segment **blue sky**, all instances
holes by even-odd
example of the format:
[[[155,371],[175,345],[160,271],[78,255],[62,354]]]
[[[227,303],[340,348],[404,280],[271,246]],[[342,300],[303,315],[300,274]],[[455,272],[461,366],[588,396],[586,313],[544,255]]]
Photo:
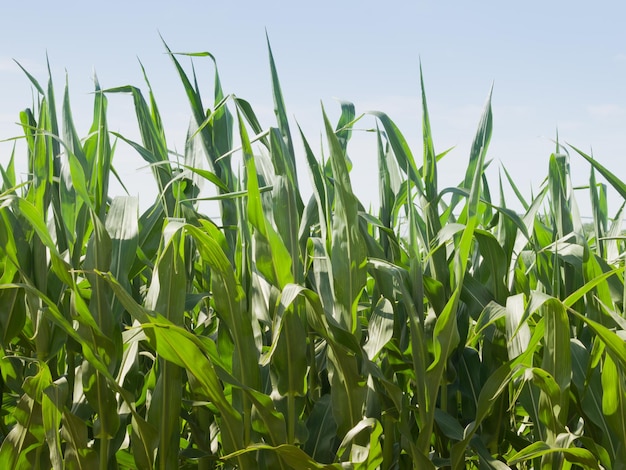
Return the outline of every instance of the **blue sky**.
[[[46,81],[45,59],[47,51],[59,97],[68,71],[73,108],[80,135],[88,133],[94,69],[103,88],[132,84],[145,88],[137,58],[145,65],[165,121],[170,146],[182,150],[190,112],[182,87],[160,41],[159,32],[174,51],[210,51],[216,58],[225,91],[249,100],[266,126],[274,125],[265,31],[269,33],[288,110],[312,142],[318,142],[321,125],[320,100],[331,116],[338,117],[336,98],[355,102],[357,113],[375,109],[387,112],[403,131],[417,158],[421,158],[421,118],[419,94],[419,60],[422,64],[436,151],[456,147],[440,164],[440,188],[459,183],[484,102],[493,82],[494,131],[489,156],[494,160],[489,175],[492,185],[497,184],[498,168],[504,164],[526,196],[538,189],[547,169],[557,128],[561,139],[593,154],[599,161],[626,180],[623,162],[626,146],[626,31],[623,26],[626,10],[622,2],[532,1],[517,3],[491,1],[371,1],[263,2],[111,1],[103,3],[76,1],[42,2],[4,2],[0,44],[0,140],[19,134],[18,113],[33,101],[30,83],[12,60],[18,60],[41,81]],[[374,137],[370,134],[356,135],[349,151],[354,164],[352,179],[358,197],[375,203],[377,178]],[[132,181],[144,205],[151,201],[152,183],[141,159],[120,143],[114,162],[125,180]],[[110,128],[136,138],[137,134],[130,96],[116,96],[110,98]],[[573,183],[583,185],[588,181],[589,165],[572,153]],[[196,62],[201,85],[210,94],[213,71],[209,60]],[[1,143],[0,162],[7,162],[12,145]],[[590,214],[585,192],[579,195],[582,215]],[[618,200],[612,197],[610,211],[616,213]],[[372,127],[374,122],[370,117],[360,127]],[[300,172],[302,183],[308,184],[307,172]]]

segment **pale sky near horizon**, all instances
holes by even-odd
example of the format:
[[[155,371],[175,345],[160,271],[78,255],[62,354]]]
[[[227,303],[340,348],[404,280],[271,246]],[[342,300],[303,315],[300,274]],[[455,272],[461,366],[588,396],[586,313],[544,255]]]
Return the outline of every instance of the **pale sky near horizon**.
[[[334,121],[340,110],[335,98],[354,102],[358,113],[376,109],[388,113],[405,135],[418,162],[422,158],[419,65],[421,59],[436,152],[455,146],[439,165],[439,187],[454,186],[462,179],[473,137],[489,90],[493,82],[493,134],[488,157],[494,160],[488,174],[493,193],[497,192],[498,169],[504,164],[527,199],[538,190],[547,172],[557,130],[561,141],[570,143],[589,153],[624,180],[626,149],[626,5],[619,1],[530,1],[518,3],[491,1],[338,1],[296,2],[265,1],[215,2],[111,1],[103,3],[75,1],[21,2],[3,1],[0,38],[0,140],[19,135],[18,113],[32,103],[33,87],[12,59],[16,59],[42,83],[47,81],[46,58],[48,54],[59,103],[67,70],[73,110],[79,134],[85,137],[90,126],[94,69],[103,88],[132,84],[146,90],[137,58],[144,64],[165,122],[169,146],[182,151],[190,113],[184,90],[159,38],[159,32],[173,51],[209,51],[216,57],[224,90],[250,101],[265,127],[275,125],[265,32],[269,34],[289,115],[300,124],[319,157],[321,119],[320,100]],[[364,203],[377,204],[377,174],[374,135],[356,134],[349,153],[354,165],[351,176],[355,192]],[[120,142],[114,162],[131,191],[136,191],[143,207],[151,202],[155,189],[142,160]],[[109,97],[109,129],[137,138],[137,128],[130,96]],[[209,60],[195,59],[201,89],[211,96],[213,71]],[[574,185],[588,184],[589,164],[570,151]],[[0,165],[8,161],[13,144],[0,142]],[[591,215],[586,191],[578,195],[582,215]],[[613,216],[622,200],[613,196],[608,210]],[[372,128],[376,122],[370,117],[357,124],[359,128]],[[309,177],[302,165],[300,180],[309,186]],[[296,151],[303,162],[302,144],[296,136]],[[518,209],[509,192],[507,203]]]

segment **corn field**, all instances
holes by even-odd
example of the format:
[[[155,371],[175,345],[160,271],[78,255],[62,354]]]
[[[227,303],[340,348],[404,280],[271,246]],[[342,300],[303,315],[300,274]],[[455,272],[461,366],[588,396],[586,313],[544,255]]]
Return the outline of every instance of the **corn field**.
[[[67,85],[59,103],[51,78],[45,86],[24,69],[36,95],[35,105],[19,114],[24,152],[1,155],[0,232],[0,325],[1,359],[0,469],[435,469],[626,469],[626,339],[623,208],[608,214],[607,184],[626,201],[626,185],[613,172],[577,148],[556,143],[543,184],[531,198],[525,198],[505,169],[496,186],[485,177],[492,126],[490,95],[479,121],[463,179],[456,187],[439,188],[436,163],[448,153],[435,152],[424,86],[421,76],[423,156],[418,159],[391,118],[380,111],[358,116],[352,103],[342,102],[337,124],[321,109],[326,142],[312,145],[301,129],[291,129],[271,49],[269,59],[277,124],[263,129],[249,101],[224,92],[216,68],[212,94],[201,94],[198,77],[181,62],[215,60],[209,53],[174,54],[165,46],[190,104],[191,118],[183,155],[172,153],[146,72],[145,85],[103,89],[95,82],[92,123],[87,137],[77,135]],[[348,155],[351,133],[361,118],[371,121],[378,146],[379,208],[369,212],[353,193]],[[116,177],[115,145],[130,145],[150,166],[159,195],[142,214],[136,197],[109,197],[109,188]],[[133,103],[141,139],[108,131],[107,96],[125,94]],[[571,164],[588,166],[593,223],[584,225],[579,215],[569,171]],[[505,189],[514,193],[524,213],[506,208]],[[219,208],[220,217],[207,217],[202,210],[208,197]],[[307,175],[297,173],[296,154],[306,158]],[[28,176],[20,180],[15,162],[27,162]],[[306,177],[311,180],[312,194],[306,197],[299,187]],[[202,188],[213,188],[214,196],[201,197]]]

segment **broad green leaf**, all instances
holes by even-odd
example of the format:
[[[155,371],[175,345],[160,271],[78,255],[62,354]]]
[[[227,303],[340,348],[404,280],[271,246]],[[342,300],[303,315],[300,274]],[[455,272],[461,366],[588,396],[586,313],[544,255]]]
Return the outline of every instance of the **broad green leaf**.
[[[198,251],[203,260],[211,269],[213,274],[212,281],[214,300],[217,313],[226,324],[235,343],[236,351],[233,360],[234,367],[233,374],[243,383],[255,389],[260,389],[260,382],[258,366],[258,359],[259,353],[255,345],[250,312],[244,309],[245,294],[241,286],[235,278],[233,269],[219,242],[212,235],[211,224],[204,222],[201,228],[186,225],[186,231],[193,237],[197,244]]]
[[[333,286],[335,301],[335,319],[346,329],[359,338],[361,333],[357,316],[357,305],[366,280],[366,249],[362,238],[358,230],[358,202],[352,191],[346,163],[346,157],[337,138],[334,133],[323,110],[325,127],[331,154],[331,160],[335,184],[336,199],[332,227],[332,238],[331,259],[333,275]]]
[[[337,454],[342,461],[347,461],[359,468],[365,468],[370,469],[379,468],[383,461],[380,440],[383,430],[380,422],[372,418],[365,418],[352,429],[346,435],[338,447]],[[370,438],[365,440],[368,436]]]
[[[624,379],[624,370],[622,365],[614,362],[610,354],[605,356],[601,377],[603,393],[602,396],[602,408],[603,414],[614,435],[619,438],[622,449],[626,448],[626,382]]]
[[[98,457],[96,451],[88,447],[88,430],[87,423],[77,416],[66,409],[63,413],[62,419],[61,436],[67,444],[64,456],[65,465],[68,468],[79,470],[88,470],[98,468]]]
[[[15,413],[17,421],[16,425],[11,429],[4,439],[0,448],[0,465],[5,468],[19,470],[32,468],[33,461],[32,454],[28,455],[30,451],[41,447],[44,437],[41,414],[41,406],[32,398],[27,395],[23,395],[16,406]]]
[[[337,424],[337,436],[342,438],[361,421],[364,416],[364,407],[367,389],[365,378],[359,373],[357,361],[355,355],[348,352],[341,346],[334,345],[327,353],[329,363],[328,370],[334,419]]]
[[[435,409],[435,415],[434,415],[436,424],[444,435],[449,438],[460,442],[463,438],[463,429],[458,421],[447,413],[446,413],[439,409]]]
[[[465,451],[471,440],[477,431],[481,423],[488,415],[496,398],[500,396],[509,386],[511,382],[521,375],[524,371],[523,365],[529,356],[533,355],[540,341],[543,337],[545,332],[543,320],[536,325],[533,335],[526,351],[515,359],[507,362],[501,366],[486,380],[479,395],[476,412],[475,420],[465,427],[463,440],[453,445],[451,451],[451,466],[453,470],[461,470],[465,464]]]
[[[187,283],[183,257],[183,247],[182,224],[170,220],[164,229],[163,240],[146,298],[146,307],[169,320],[173,325],[182,326],[183,322],[186,288]],[[168,362],[162,360],[159,364],[159,375],[148,415],[148,422],[158,429],[160,438],[157,459],[157,468],[164,469],[177,465],[178,460],[180,432],[180,409],[182,401],[183,371],[178,365],[165,358]]]
[[[563,425],[567,422],[569,398],[569,391],[572,372],[570,346],[570,333],[569,320],[563,304],[554,298],[543,304],[543,316],[545,323],[545,333],[542,365],[542,369],[553,377],[560,390],[560,396],[558,402],[557,417]]]
[[[326,394],[316,401],[314,406],[307,419],[307,427],[309,431],[309,435],[307,440],[304,445],[303,450],[315,460],[322,463],[331,463],[334,459],[333,443],[337,429],[337,426],[332,413],[332,404],[330,395]]]
[[[294,182],[297,180],[295,161],[295,154],[291,135],[284,101],[279,81],[274,59],[268,36],[266,35],[266,40],[268,49],[272,82],[272,86],[274,102],[274,111],[278,121],[280,131],[288,151],[288,158],[284,159],[289,166],[289,173],[293,175]]]
[[[301,128],[299,127],[300,134],[304,145],[307,162],[313,185],[313,196],[317,206],[318,218],[320,234],[321,239],[325,241],[328,239],[328,233],[330,222],[330,204],[327,186],[325,182],[323,169],[317,161],[307,140]]]
[[[276,453],[285,462],[292,468],[301,468],[327,470],[339,470],[343,467],[338,463],[326,465],[318,463],[297,446],[288,444],[284,444],[277,446],[273,446],[265,444],[253,444],[243,449],[239,450],[223,457],[222,460],[226,461],[237,458],[250,453],[255,453],[261,450],[271,451]]]
[[[106,220],[106,227],[111,240],[111,256],[110,269],[111,273],[120,283],[125,288],[130,291],[130,280],[131,270],[134,263],[138,246],[138,235],[139,231],[138,220],[138,200],[133,197],[116,197],[111,204]],[[114,298],[111,308],[115,320],[119,321],[124,307]]]
[[[42,397],[42,415],[46,438],[50,451],[50,459],[54,469],[59,470],[63,468],[63,459],[59,429],[61,424],[62,416],[68,393],[68,386],[66,378],[62,378],[52,383],[44,390]]]
[[[387,299],[381,298],[377,303],[370,317],[368,327],[368,340],[364,346],[364,350],[372,361],[380,352],[387,343],[393,336],[394,322],[393,318],[394,314],[391,302]]]
[[[71,268],[58,251],[56,245],[51,236],[45,224],[43,213],[36,208],[35,206],[25,199],[19,198],[18,203],[20,214],[26,218],[33,228],[42,242],[50,252],[51,266],[55,274],[64,282],[69,285],[73,284],[70,274]],[[46,258],[42,258],[44,262]]]
[[[399,166],[408,176],[411,181],[422,195],[424,191],[420,172],[418,170],[415,160],[406,140],[395,123],[391,120],[387,114],[377,111],[373,111],[369,113],[379,119],[384,128],[391,147]]]
[[[211,169],[215,174],[227,187],[229,192],[233,192],[236,188],[236,176],[232,170],[230,157],[221,158],[232,150],[232,138],[233,134],[232,125],[233,117],[224,105],[220,111],[215,113],[212,120],[205,126],[200,129],[201,142]],[[199,128],[207,116],[194,74],[195,87],[174,55],[163,39],[164,45],[169,56],[172,59],[189,101],[195,126]],[[237,227],[237,207],[235,203],[227,198],[220,200],[222,222],[225,227]],[[214,99],[217,109],[224,98],[220,80],[216,66],[215,75]],[[227,230],[226,234],[231,250],[236,247],[236,230]],[[211,58],[215,65],[215,60],[211,54],[207,53],[192,54],[187,55]]]
[[[622,198],[626,199],[626,184],[621,179],[616,176],[609,170],[592,157],[583,152],[577,148],[570,145],[576,152],[586,160],[601,174],[606,178],[606,179],[620,195]]]
[[[563,453],[566,460],[572,463],[581,465],[586,469],[599,469],[598,463],[596,458],[592,453],[585,449],[581,448],[567,448],[551,447],[544,442],[537,442],[527,447],[511,457],[508,462],[511,466],[519,463],[549,454],[559,453]]]
[[[199,384],[202,392],[221,411],[222,423],[222,442],[226,452],[231,452],[243,446],[242,418],[233,408],[224,395],[223,390],[212,364],[189,337],[189,333],[168,323],[155,322],[144,326],[144,329],[149,330],[154,334],[155,346],[156,351],[166,360],[192,374]]]
[[[97,78],[94,75],[95,86],[93,119],[89,136],[85,142],[83,147],[88,167],[85,174],[88,188],[94,198],[93,204],[98,217],[102,220],[104,220],[107,203],[109,183],[109,179],[111,174],[113,151],[109,137],[107,118],[107,100],[99,85]]]
[[[527,323],[523,322],[525,310],[524,305],[524,298],[522,293],[508,298],[506,304],[506,328],[508,341],[507,346],[509,354],[509,359],[514,359],[523,353],[528,346],[531,336],[530,328]]]
[[[249,221],[254,228],[254,238],[255,242],[254,257],[255,266],[259,271],[271,284],[281,289],[287,284],[293,282],[292,262],[290,254],[280,237],[268,222],[262,205],[262,201],[259,189],[255,163],[249,143],[242,117],[238,114],[241,138],[244,146],[248,184],[248,196],[247,213]]]
[[[607,348],[609,353],[612,355],[613,361],[621,367],[626,367],[626,342],[619,336],[615,332],[611,331],[602,325],[584,316],[577,312],[570,310],[570,314],[587,324],[590,328],[604,344]]]
[[[288,443],[295,443],[296,424],[299,420],[299,410],[295,403],[296,397],[306,396],[307,388],[306,378],[307,374],[307,337],[305,327],[300,317],[291,308],[280,315],[280,327],[276,329],[277,338],[275,351],[272,355],[272,367],[277,378],[276,383],[277,390],[281,396],[286,397],[287,405]]]

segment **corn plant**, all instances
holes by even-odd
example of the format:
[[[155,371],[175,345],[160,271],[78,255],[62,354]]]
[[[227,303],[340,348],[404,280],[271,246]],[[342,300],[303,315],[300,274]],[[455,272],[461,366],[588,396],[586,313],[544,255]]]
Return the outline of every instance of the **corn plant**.
[[[527,202],[506,170],[493,188],[485,175],[492,128],[491,92],[479,121],[463,180],[456,187],[439,188],[437,162],[454,154],[434,150],[424,80],[421,76],[423,157],[418,160],[395,123],[382,111],[357,116],[354,104],[343,101],[336,125],[320,110],[326,142],[316,151],[301,128],[292,135],[274,58],[268,45],[277,126],[263,129],[249,101],[224,92],[216,67],[210,99],[203,95],[194,69],[190,74],[183,62],[216,59],[208,52],[176,54],[164,45],[189,101],[191,117],[183,156],[170,151],[154,94],[144,70],[145,89],[131,85],[102,88],[95,79],[93,121],[87,138],[78,137],[72,117],[68,84],[58,113],[51,77],[45,87],[26,71],[38,101],[20,114],[25,153],[3,157],[0,203],[0,389],[2,396],[0,467],[19,469],[324,468],[395,469],[466,468],[621,469],[626,461],[626,359],[623,204],[611,219],[608,212],[607,183],[626,200],[626,185],[590,155],[558,143],[546,166],[548,174],[538,193]],[[350,136],[360,120],[373,120],[380,179],[378,210],[368,212],[354,194],[350,173]],[[114,153],[118,145],[129,145],[151,166],[158,196],[143,214],[135,197],[109,195],[110,177],[116,178]],[[133,100],[140,140],[107,130],[107,95],[122,94]],[[570,176],[570,164],[590,164],[589,190],[593,211],[591,228],[581,221]],[[306,161],[313,191],[309,195],[300,190],[296,149]],[[507,208],[504,187],[509,186],[524,209],[522,214]],[[203,214],[204,198],[220,206],[219,218]],[[25,181],[18,181],[15,164],[22,158],[30,171]],[[201,186],[213,186],[216,196],[203,197]]]

